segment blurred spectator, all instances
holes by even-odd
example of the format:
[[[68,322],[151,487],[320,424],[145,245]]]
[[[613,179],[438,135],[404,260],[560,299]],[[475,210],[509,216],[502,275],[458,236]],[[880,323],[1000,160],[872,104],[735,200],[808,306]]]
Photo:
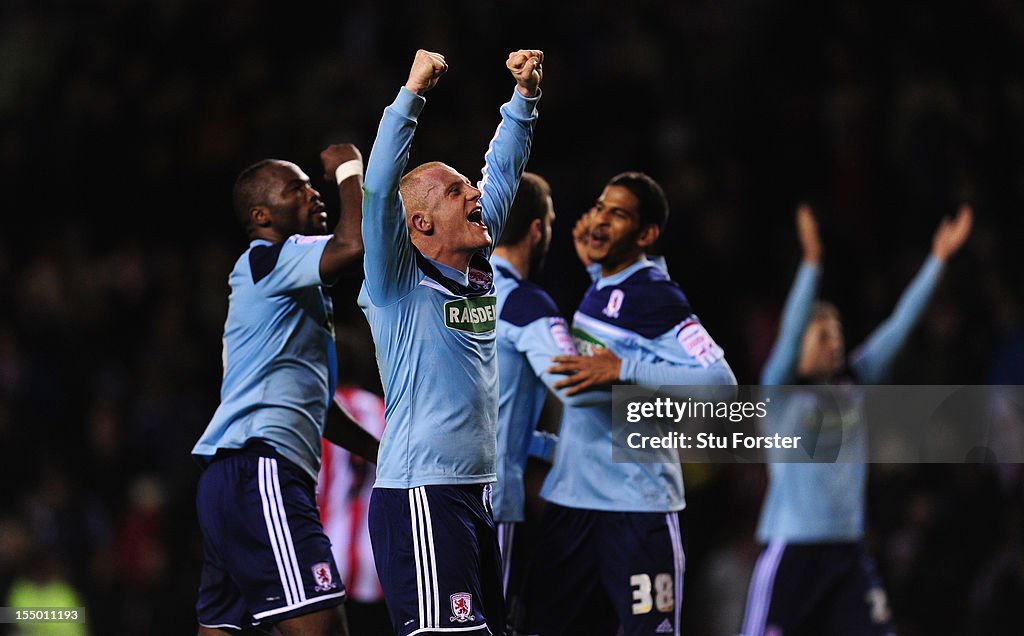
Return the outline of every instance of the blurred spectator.
[[[318,479],[317,500],[324,529],[331,541],[332,552],[347,593],[346,612],[350,631],[354,634],[391,633],[391,627],[371,548],[367,519],[370,495],[376,476],[375,466],[356,455],[323,439],[321,467]],[[384,411],[385,407],[368,330],[338,325],[336,334],[339,368],[338,386],[334,398],[362,427],[379,439],[385,428]]]

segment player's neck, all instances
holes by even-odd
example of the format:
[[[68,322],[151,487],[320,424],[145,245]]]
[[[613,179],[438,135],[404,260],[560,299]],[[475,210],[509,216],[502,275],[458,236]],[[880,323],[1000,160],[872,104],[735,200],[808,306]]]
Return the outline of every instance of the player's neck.
[[[421,242],[416,246],[423,255],[437,262],[467,274],[472,257],[476,252],[457,251],[446,249],[443,244],[428,242]]]
[[[271,227],[250,227],[248,234],[249,241],[258,240],[264,240],[274,244],[282,242],[288,238],[275,228]]]
[[[606,278],[622,272],[636,263],[644,257],[644,253],[640,252],[630,257],[614,263],[607,261],[601,263],[601,277]]]
[[[503,258],[511,264],[521,278],[528,278],[530,274],[529,245],[514,245],[512,246],[499,246],[495,248],[494,255]]]

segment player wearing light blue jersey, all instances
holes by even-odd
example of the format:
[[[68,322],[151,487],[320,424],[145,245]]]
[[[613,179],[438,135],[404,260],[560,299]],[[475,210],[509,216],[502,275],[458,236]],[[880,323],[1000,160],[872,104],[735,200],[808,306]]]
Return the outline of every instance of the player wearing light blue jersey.
[[[788,398],[784,414],[764,421],[775,427],[766,434],[807,435],[808,427],[820,426],[819,447],[835,436],[836,452],[847,461],[831,463],[768,463],[770,480],[757,531],[758,540],[765,544],[751,579],[742,634],[746,636],[799,633],[830,634],[887,634],[892,628],[884,592],[874,564],[863,545],[867,446],[859,399],[853,398],[835,423],[827,418],[836,409],[818,406],[813,394]],[[970,207],[963,206],[955,220],[944,220],[935,234],[931,255],[901,297],[893,314],[852,352],[847,366],[841,322],[834,305],[814,301],[821,270],[821,243],[815,219],[807,205],[797,211],[797,227],[804,257],[785,305],[780,332],[760,378],[763,385],[810,384],[876,384],[885,380],[894,360],[924,310],[949,257],[959,249],[969,235],[972,219]],[[819,423],[816,414],[826,413],[826,420]]]
[[[661,187],[647,175],[633,172],[618,175],[607,184],[590,215],[584,250],[585,260],[600,264],[600,276],[587,292],[573,320],[573,336],[580,355],[558,355],[549,372],[571,375],[554,386],[574,395],[585,389],[599,390],[605,397],[603,404],[565,407],[554,464],[541,493],[549,503],[541,524],[536,552],[545,558],[534,560],[528,591],[526,632],[539,635],[613,633],[620,624],[624,634],[679,634],[685,558],[682,514],[685,504],[681,468],[675,451],[665,450],[657,463],[613,463],[609,383],[633,383],[657,388],[664,385],[735,385],[735,380],[722,351],[700,323],[679,287],[644,255],[646,250],[658,239],[668,215],[668,205]]]
[[[501,121],[486,153],[482,178],[476,187],[451,167],[437,161],[421,165],[402,177],[424,98],[448,67],[442,55],[419,50],[407,82],[384,113],[367,167],[362,225],[365,279],[358,299],[371,327],[385,394],[387,428],[383,436],[369,519],[375,560],[393,624],[399,635],[458,631],[502,633],[504,625],[498,547],[489,503],[490,485],[495,479],[496,432],[498,384],[495,344],[496,302],[489,257],[493,237],[500,237],[529,152],[536,118],[543,52],[528,49],[511,53],[506,64],[518,83],[511,100],[500,108]]]
[[[204,468],[197,492],[197,507],[204,540],[204,563],[197,607],[201,634],[232,632],[254,625],[274,624],[282,634],[346,633],[342,604],[345,594],[317,513],[314,486],[320,460],[321,435],[337,442],[357,441],[348,447],[373,459],[376,443],[366,432],[354,439],[346,429],[353,424],[339,410],[329,409],[336,376],[332,303],[323,286],[332,283],[350,263],[357,262],[362,252],[359,230],[361,157],[354,145],[333,145],[320,154],[328,178],[338,178],[342,210],[333,234],[326,235],[326,208],[307,176],[293,163],[266,159],[242,171],[232,192],[235,211],[252,241],[228,277],[231,289],[224,339],[221,404],[191,453]]]
[[[523,176],[514,200],[508,224],[491,259],[497,296],[497,346],[500,388],[497,433],[497,482],[494,489],[493,509],[502,555],[502,582],[511,623],[515,623],[524,567],[531,552],[531,542],[526,525],[524,475],[528,455],[533,454],[549,462],[553,436],[536,430],[545,400],[550,393],[572,405],[606,401],[606,397],[592,391],[570,396],[550,388],[563,377],[549,372],[552,356],[577,354],[566,322],[548,293],[527,278],[541,269],[550,244],[551,228],[555,215],[548,183],[540,176],[526,172]]]

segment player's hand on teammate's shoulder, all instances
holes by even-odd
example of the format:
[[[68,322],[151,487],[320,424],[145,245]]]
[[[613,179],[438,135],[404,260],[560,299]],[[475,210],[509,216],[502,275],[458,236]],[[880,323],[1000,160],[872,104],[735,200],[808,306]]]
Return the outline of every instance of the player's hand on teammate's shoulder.
[[[797,207],[796,218],[797,232],[802,251],[804,263],[815,264],[820,263],[823,249],[817,222],[809,204],[802,203]]]
[[[526,97],[536,97],[543,74],[543,61],[544,55],[543,51],[537,50],[522,49],[510,53],[506,65],[516,80],[519,91]]]
[[[958,213],[954,218],[943,218],[935,233],[933,240],[932,255],[943,263],[963,246],[970,234],[973,223],[973,211],[970,205],[965,203],[960,206]]]
[[[332,144],[320,152],[320,157],[324,172],[324,179],[331,183],[336,183],[336,173],[338,168],[343,164],[353,160],[358,160],[361,164],[363,160],[360,150],[354,145],[349,143],[344,143],[340,144]]]
[[[442,54],[419,49],[416,53],[405,87],[420,96],[437,85],[439,78],[447,71],[448,66]]]

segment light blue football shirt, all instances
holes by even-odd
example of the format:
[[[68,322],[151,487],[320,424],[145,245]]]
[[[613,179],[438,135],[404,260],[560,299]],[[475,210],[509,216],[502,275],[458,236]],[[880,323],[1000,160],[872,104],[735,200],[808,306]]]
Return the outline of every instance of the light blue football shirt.
[[[565,389],[555,391],[550,387],[565,376],[548,373],[554,355],[577,355],[566,320],[561,316],[555,303],[543,288],[528,280],[524,280],[510,262],[498,256],[492,256],[490,260],[494,271],[494,282],[497,292],[497,339],[500,389],[497,434],[497,483],[494,489],[492,501],[495,520],[499,522],[519,522],[525,520],[523,475],[534,432],[548,391],[567,404],[607,403],[607,392],[586,391],[572,396],[565,396]]]
[[[332,300],[323,288],[318,266],[329,236],[293,236],[278,244],[255,239],[237,261],[229,277],[231,291],[223,341],[224,375],[221,390],[221,404],[191,453],[203,465],[221,449],[237,449],[254,439],[263,439],[286,458],[300,467],[315,481],[319,469],[322,437],[328,405],[337,382]]]
[[[680,288],[652,262],[643,257],[623,271],[595,282],[589,289],[573,319],[573,335],[577,349],[585,356],[599,348],[609,348],[623,360],[620,381],[655,387],[666,385],[735,385],[735,379],[724,358],[724,353],[696,318]],[[660,463],[617,463],[612,460],[611,391],[603,391],[606,402],[587,406],[565,406],[554,463],[540,494],[547,500],[565,507],[622,512],[672,512],[685,508],[684,486],[678,455],[674,449],[650,450],[663,456]]]
[[[818,445],[834,448],[839,461],[835,463],[768,463],[769,482],[757,530],[757,540],[766,543],[775,540],[797,543],[847,542],[861,540],[865,531],[864,509],[867,478],[867,438],[860,395],[853,391],[843,391],[849,394],[840,409],[817,407],[815,396],[810,392],[787,399],[781,411],[762,421],[765,434],[807,435],[810,425],[818,431]],[[845,381],[872,384],[884,381],[894,360],[923,311],[941,275],[942,263],[930,256],[901,297],[892,315],[850,354],[849,373]],[[810,322],[821,266],[801,264],[787,299],[777,340],[762,372],[761,383],[765,385],[795,384],[803,333]],[[818,419],[822,413],[827,414],[823,422]]]
[[[495,482],[496,428],[498,406],[498,374],[495,339],[497,304],[487,249],[475,256],[468,272],[458,271],[420,255],[412,244],[406,226],[405,210],[398,188],[424,99],[403,88],[393,103],[385,109],[368,163],[364,183],[362,232],[365,249],[365,279],[358,299],[371,327],[385,395],[387,426],[381,442],[375,487],[407,489],[427,485]],[[487,151],[481,182],[483,216],[494,242],[498,241],[529,154],[539,97],[525,98],[516,90],[511,100],[500,108],[501,121]]]

